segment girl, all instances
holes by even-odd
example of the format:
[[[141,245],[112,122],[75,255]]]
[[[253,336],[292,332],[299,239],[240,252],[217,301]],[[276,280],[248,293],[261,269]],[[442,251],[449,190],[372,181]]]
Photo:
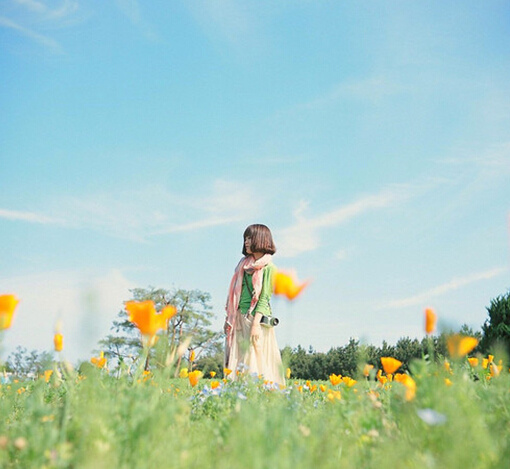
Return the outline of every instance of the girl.
[[[273,327],[261,325],[261,319],[265,316],[271,316],[270,300],[272,293],[273,279],[276,269],[272,262],[272,256],[276,251],[270,230],[267,226],[259,224],[249,225],[244,232],[243,257],[238,264],[230,284],[226,308],[227,316],[225,322],[224,329],[226,336],[225,367],[235,370],[240,367],[245,367],[243,371],[263,376],[265,380],[284,385],[283,367]],[[236,373],[231,374],[235,380]]]

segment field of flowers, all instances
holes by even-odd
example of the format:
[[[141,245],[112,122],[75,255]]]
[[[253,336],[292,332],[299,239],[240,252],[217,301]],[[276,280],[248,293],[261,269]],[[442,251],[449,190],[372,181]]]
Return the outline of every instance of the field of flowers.
[[[510,377],[504,356],[473,357],[468,355],[476,345],[476,339],[454,335],[449,342],[449,357],[425,357],[410,364],[410,373],[399,373],[400,362],[391,357],[384,357],[378,367],[360,362],[358,376],[331,375],[327,382],[312,382],[292,379],[292,370],[287,369],[287,386],[277,386],[242,370],[224,370],[223,376],[203,376],[200,370],[181,369],[180,378],[174,378],[173,362],[180,351],[174,351],[167,368],[145,372],[143,355],[137,368],[122,367],[117,374],[109,373],[107,360],[101,355],[75,369],[63,360],[56,359],[44,374],[31,380],[3,379],[0,389],[0,468],[181,468],[202,467],[267,468],[333,467],[352,468],[506,468],[510,459]],[[132,317],[145,336],[145,354],[151,345],[150,335],[163,323],[149,329],[151,308],[134,304]],[[55,334],[55,350],[62,349],[62,335]],[[8,329],[6,315],[0,314],[3,333]],[[431,331],[433,318],[428,310],[426,328]]]

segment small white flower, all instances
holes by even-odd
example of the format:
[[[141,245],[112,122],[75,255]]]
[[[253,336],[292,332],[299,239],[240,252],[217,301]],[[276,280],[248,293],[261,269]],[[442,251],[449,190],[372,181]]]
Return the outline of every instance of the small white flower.
[[[417,409],[417,413],[420,419],[429,425],[441,425],[445,423],[447,419],[446,416],[430,408],[424,409]]]

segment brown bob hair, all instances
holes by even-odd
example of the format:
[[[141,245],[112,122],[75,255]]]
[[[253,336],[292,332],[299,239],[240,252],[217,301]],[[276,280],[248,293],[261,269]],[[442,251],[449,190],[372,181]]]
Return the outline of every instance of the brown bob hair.
[[[268,227],[262,224],[252,224],[245,229],[243,236],[243,241],[250,237],[251,243],[250,249],[252,253],[257,252],[261,252],[265,254],[275,254],[276,249],[271,232]],[[242,252],[244,256],[248,255],[244,242]]]

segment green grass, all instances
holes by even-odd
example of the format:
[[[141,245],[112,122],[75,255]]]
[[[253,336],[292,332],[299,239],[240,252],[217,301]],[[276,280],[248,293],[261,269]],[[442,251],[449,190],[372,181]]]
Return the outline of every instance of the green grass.
[[[134,379],[126,375],[114,377],[101,370],[90,368],[81,376],[72,370],[65,370],[59,378],[56,371],[48,383],[43,378],[31,381],[5,384],[0,387],[0,468],[194,468],[198,467],[269,468],[506,468],[510,459],[510,377],[507,369],[492,379],[486,379],[487,371],[480,368],[473,370],[464,360],[452,364],[452,375],[443,367],[423,361],[414,362],[411,367],[417,386],[416,398],[406,401],[404,386],[396,382],[381,386],[376,380],[360,377],[353,387],[315,382],[341,391],[341,399],[330,401],[327,390],[310,392],[304,382],[288,381],[286,389],[268,390],[262,381],[245,376],[239,382],[230,382],[211,392],[211,380],[203,379],[192,389],[187,379],[171,379],[169,372],[162,371],[146,378]],[[425,409],[433,409],[435,421],[427,423],[418,415]],[[444,378],[450,379],[452,384],[447,386]]]

